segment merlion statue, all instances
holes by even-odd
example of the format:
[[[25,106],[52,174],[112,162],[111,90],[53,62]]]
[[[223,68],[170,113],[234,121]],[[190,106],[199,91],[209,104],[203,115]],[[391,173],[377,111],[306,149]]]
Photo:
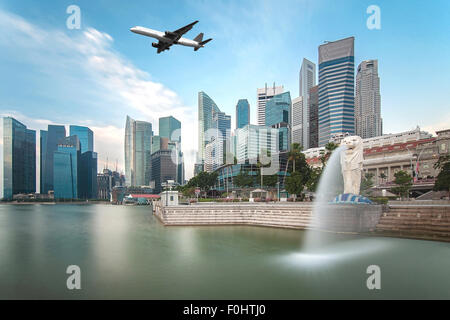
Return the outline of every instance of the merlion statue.
[[[347,147],[345,151],[341,152],[341,164],[342,172],[344,183],[344,194],[349,194],[359,195],[360,191],[361,178],[361,174],[363,166],[363,147],[362,138],[358,136],[349,136],[344,138],[341,144]]]

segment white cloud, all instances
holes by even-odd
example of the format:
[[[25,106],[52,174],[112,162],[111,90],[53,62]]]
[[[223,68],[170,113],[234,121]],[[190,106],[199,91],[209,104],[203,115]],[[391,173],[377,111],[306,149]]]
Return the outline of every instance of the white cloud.
[[[438,131],[443,130],[450,129],[450,114],[446,114],[448,115],[443,115],[441,116],[439,121],[434,123],[429,124],[425,124],[427,125],[421,127],[421,129],[430,133],[435,134],[437,130]]]
[[[107,156],[110,164],[118,160],[119,168],[123,168],[123,127],[117,127],[117,118],[123,119],[121,123],[125,124],[125,115],[130,114],[133,118],[152,122],[154,132],[158,133],[158,117],[172,115],[182,122],[183,149],[185,156],[186,177],[191,177],[196,156],[191,156],[197,147],[196,109],[185,106],[176,92],[159,83],[153,81],[147,72],[138,68],[114,49],[114,40],[110,35],[93,28],[86,28],[81,32],[73,32],[69,33],[59,30],[43,29],[19,16],[0,10],[0,48],[7,48],[17,54],[19,60],[29,63],[38,71],[62,83],[72,79],[77,86],[74,90],[79,90],[84,85],[83,92],[89,92],[89,97],[73,93],[74,105],[87,102],[105,112],[105,117],[99,119],[86,114],[86,120],[74,122],[70,119],[64,119],[65,124],[87,124],[94,131],[95,148],[99,155],[99,169],[103,168]],[[31,129],[45,129],[47,124],[52,122],[52,117],[57,115],[57,109],[55,113],[47,114],[48,120],[30,119],[23,115],[12,112]],[[114,126],[108,118],[108,114],[114,114]],[[80,116],[74,108],[73,115]],[[0,105],[0,113],[7,113],[3,110]]]

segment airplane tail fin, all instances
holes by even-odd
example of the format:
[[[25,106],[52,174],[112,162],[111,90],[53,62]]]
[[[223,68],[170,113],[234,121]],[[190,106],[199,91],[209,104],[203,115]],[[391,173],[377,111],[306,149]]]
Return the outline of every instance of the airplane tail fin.
[[[213,39],[211,38],[208,39],[204,41],[199,42],[199,46],[194,48],[194,51],[196,51],[200,48],[202,47],[207,43]]]
[[[203,35],[205,34],[201,33],[200,34],[196,36],[193,40],[200,43],[201,41],[202,43]]]

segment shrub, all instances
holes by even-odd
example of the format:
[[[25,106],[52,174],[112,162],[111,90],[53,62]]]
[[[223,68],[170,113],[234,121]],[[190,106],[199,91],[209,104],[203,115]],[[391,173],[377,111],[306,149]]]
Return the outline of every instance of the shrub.
[[[387,197],[371,197],[370,200],[378,204],[387,204],[389,200],[389,198]]]

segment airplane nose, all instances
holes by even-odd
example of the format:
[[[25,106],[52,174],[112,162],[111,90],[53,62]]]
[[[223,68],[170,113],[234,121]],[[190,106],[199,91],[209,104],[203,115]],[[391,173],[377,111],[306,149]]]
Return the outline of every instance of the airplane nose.
[[[129,31],[136,33],[137,29],[137,27],[133,27],[129,29],[131,30]]]

